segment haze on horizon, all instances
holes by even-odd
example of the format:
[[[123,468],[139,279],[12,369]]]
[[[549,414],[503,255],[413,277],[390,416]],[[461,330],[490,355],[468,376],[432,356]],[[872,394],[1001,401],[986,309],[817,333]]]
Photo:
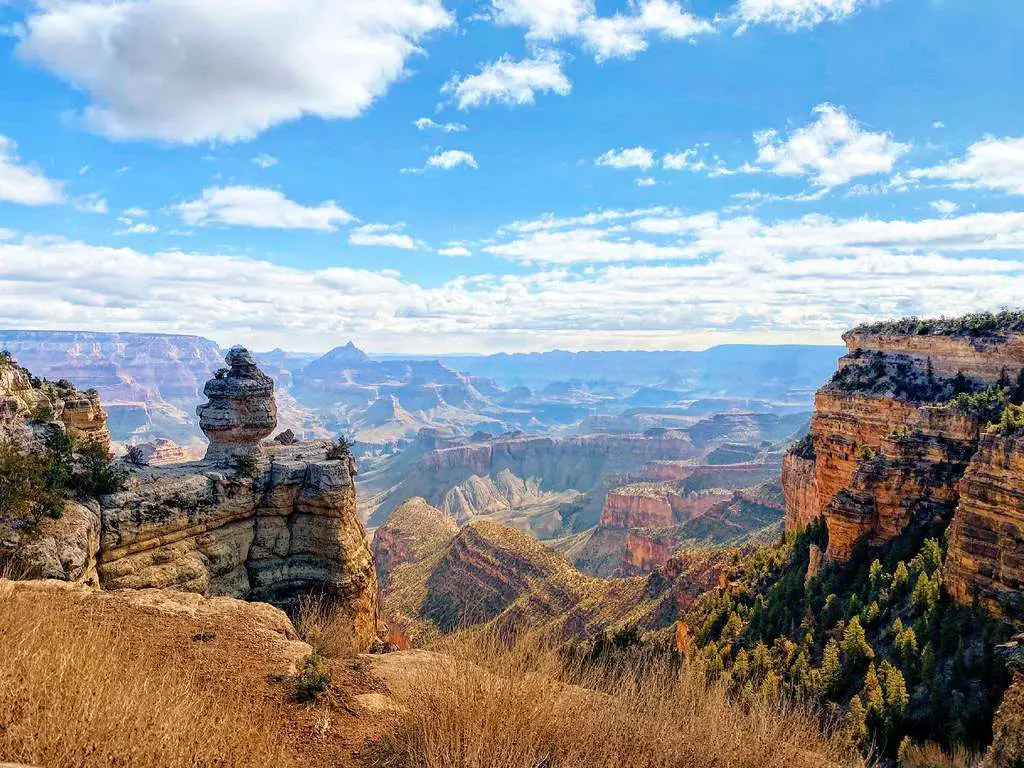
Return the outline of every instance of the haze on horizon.
[[[265,2],[242,5],[171,0],[15,0],[0,7],[0,165],[0,328],[199,334],[222,344],[323,352],[350,339],[373,353],[445,354],[579,350],[696,350],[727,343],[840,343],[840,334],[860,321],[903,315],[952,315],[1019,305],[1024,284],[1024,137],[1021,132],[1024,6],[992,0],[419,0]]]

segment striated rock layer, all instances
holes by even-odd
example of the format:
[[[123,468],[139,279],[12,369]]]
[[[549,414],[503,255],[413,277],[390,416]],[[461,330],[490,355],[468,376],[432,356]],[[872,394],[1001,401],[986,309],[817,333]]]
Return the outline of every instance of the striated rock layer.
[[[829,530],[828,558],[845,561],[863,536],[874,546],[895,538],[909,523],[939,519],[948,522],[961,502],[961,483],[988,423],[986,418],[947,404],[961,386],[977,392],[989,385],[1013,379],[1024,366],[1024,335],[993,333],[984,337],[929,335],[902,336],[859,330],[844,335],[849,353],[841,360],[836,378],[817,392],[809,439],[784,458],[783,473],[787,530],[796,530],[823,515]]]
[[[972,459],[960,484],[960,502],[949,531],[949,546],[943,582],[954,597],[965,604],[980,600],[996,613],[1020,616],[1024,586],[1024,436],[1010,437],[987,433],[981,440],[979,449]]]
[[[206,383],[204,391],[210,402],[197,407],[200,427],[210,441],[205,460],[228,466],[238,456],[255,457],[261,454],[260,442],[274,431],[277,423],[277,412],[273,380],[258,368],[248,350],[235,346],[224,358],[230,368],[218,370],[213,378]]]

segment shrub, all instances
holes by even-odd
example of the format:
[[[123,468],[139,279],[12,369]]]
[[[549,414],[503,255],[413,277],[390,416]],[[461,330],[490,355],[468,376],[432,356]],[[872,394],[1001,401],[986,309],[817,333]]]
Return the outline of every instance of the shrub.
[[[233,457],[231,463],[232,470],[237,478],[251,478],[255,476],[257,468],[257,462],[254,456],[242,454]]]
[[[128,447],[124,459],[127,464],[134,467],[140,468],[148,466],[149,463],[140,447],[135,445],[133,445]]]
[[[353,456],[352,452],[353,442],[345,436],[339,436],[338,440],[331,444],[327,451],[326,458],[329,460],[343,460]]]
[[[985,422],[998,422],[1007,404],[1007,395],[1005,390],[995,385],[991,385],[981,392],[971,393],[961,393],[957,395],[950,401],[950,405]]]
[[[118,492],[124,488],[125,473],[116,466],[109,451],[99,441],[87,441],[79,447],[76,464],[77,470],[73,476],[72,489],[79,496],[94,498]]]
[[[329,689],[331,682],[331,675],[322,657],[315,652],[307,657],[299,674],[294,680],[294,696],[297,701],[305,703],[315,702]]]
[[[1014,437],[1024,435],[1024,406],[1012,404],[1010,404],[1004,410],[998,423],[991,426],[989,430],[1007,437]]]

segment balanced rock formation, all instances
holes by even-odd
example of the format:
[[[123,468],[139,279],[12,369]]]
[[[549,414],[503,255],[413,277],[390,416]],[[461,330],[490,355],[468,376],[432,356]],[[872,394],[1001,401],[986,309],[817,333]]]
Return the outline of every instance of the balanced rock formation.
[[[92,501],[68,502],[59,520],[43,520],[30,537],[9,542],[0,525],[0,547],[16,546],[17,562],[24,562],[28,575],[97,584],[104,589],[164,588],[210,596],[229,596],[265,601],[291,609],[303,594],[325,594],[349,629],[354,651],[369,649],[377,641],[377,586],[372,554],[356,512],[355,459],[328,442],[263,446],[260,441],[273,430],[276,410],[272,382],[254,365],[247,351],[236,348],[227,357],[230,369],[219,371],[205,389],[211,401],[199,414],[211,439],[208,461],[131,468],[122,490]],[[105,435],[98,401],[57,384],[52,386],[62,397],[52,398],[45,382],[37,386],[25,372],[10,373],[2,364],[5,412],[54,409],[70,434]],[[10,422],[21,430],[19,440],[31,440],[30,423],[23,418]],[[255,458],[252,462],[237,462],[238,456]]]
[[[250,352],[242,347],[234,347],[226,354],[225,361],[229,367],[217,371],[214,377],[205,384],[204,391],[210,402],[197,407],[200,427],[209,440],[209,447],[206,456],[206,461],[227,466],[238,457],[260,457],[263,453],[261,441],[272,433],[278,422],[273,380],[258,369]]]
[[[989,423],[999,416],[954,397],[980,393],[987,387],[999,386],[1002,398],[1019,397],[1014,382],[1024,381],[1024,326],[1017,312],[935,321],[907,320],[861,327],[844,335],[848,350],[832,380],[818,391],[809,435],[785,457],[783,469],[787,530],[797,530],[822,515],[829,530],[828,558],[839,561],[847,560],[862,537],[875,546],[897,537],[909,524],[953,521],[949,578],[955,595],[966,600],[969,589],[991,593],[1003,590],[1020,578],[1021,524],[1017,502],[1024,483],[1012,469],[1016,446],[986,435]]]

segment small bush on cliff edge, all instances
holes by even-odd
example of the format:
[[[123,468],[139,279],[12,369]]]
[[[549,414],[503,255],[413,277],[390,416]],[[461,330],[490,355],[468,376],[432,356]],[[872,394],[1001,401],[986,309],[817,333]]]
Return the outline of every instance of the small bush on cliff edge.
[[[1008,437],[1013,437],[1024,436],[1024,406],[1019,405],[1010,404],[1004,410],[998,423],[992,425],[991,430],[996,433]]]
[[[352,457],[353,442],[345,436],[339,436],[338,440],[331,444],[327,451],[326,458],[329,460],[343,460]]]

